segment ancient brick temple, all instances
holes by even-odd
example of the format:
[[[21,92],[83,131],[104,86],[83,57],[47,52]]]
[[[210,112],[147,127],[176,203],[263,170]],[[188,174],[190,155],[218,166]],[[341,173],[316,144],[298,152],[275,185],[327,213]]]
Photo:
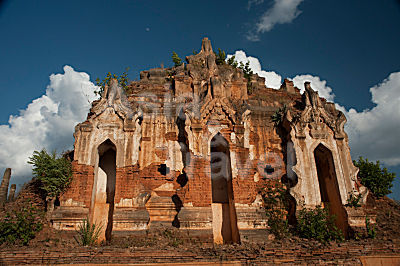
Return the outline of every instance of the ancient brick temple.
[[[344,232],[363,225],[365,217],[363,211],[344,207],[350,194],[362,194],[365,201],[366,189],[356,182],[357,169],[351,160],[347,136],[343,129],[347,118],[335,106],[319,96],[306,81],[304,95],[286,79],[279,90],[265,87],[265,78],[254,75],[247,81],[241,69],[225,64],[218,65],[210,41],[204,38],[200,53],[186,57],[187,64],[172,68],[158,68],[140,72],[140,81],[133,81],[124,91],[115,79],[105,89],[101,99],[94,102],[86,120],[75,127],[75,137],[72,184],[60,198],[60,204],[52,214],[53,227],[60,229],[73,229],[85,218],[103,224],[102,238],[110,239],[111,235],[120,232],[134,233],[164,226],[178,228],[190,234],[207,236],[217,243],[237,242],[259,235],[264,237],[267,223],[260,191],[271,182],[285,182],[290,193],[292,210],[329,204],[331,212],[337,216],[337,224]],[[273,114],[282,116],[280,121],[272,121]]]

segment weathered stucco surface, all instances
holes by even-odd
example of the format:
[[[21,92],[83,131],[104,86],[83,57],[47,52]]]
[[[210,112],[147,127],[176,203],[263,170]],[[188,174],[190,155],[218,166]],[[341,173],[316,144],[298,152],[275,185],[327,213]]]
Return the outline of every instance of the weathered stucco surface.
[[[53,226],[59,229],[73,229],[87,215],[91,221],[100,221],[114,232],[148,230],[162,226],[173,226],[181,229],[208,235],[218,243],[237,242],[259,230],[268,229],[260,191],[269,182],[279,180],[287,184],[298,208],[303,205],[309,208],[330,202],[322,190],[336,191],[328,194],[341,201],[337,208],[351,226],[361,226],[363,214],[345,207],[349,193],[366,193],[365,189],[356,183],[357,168],[352,164],[347,137],[343,129],[346,120],[343,114],[313,91],[309,83],[305,84],[306,91],[303,95],[286,79],[279,90],[266,88],[264,79],[254,74],[248,82],[242,71],[227,64],[217,65],[210,41],[205,37],[200,53],[186,57],[187,64],[168,69],[158,68],[140,72],[141,79],[130,84],[125,93],[114,79],[105,89],[102,98],[93,103],[87,120],[76,126],[73,168],[73,180],[70,188],[60,197],[60,205],[53,213]],[[109,181],[112,175],[103,172],[99,166],[107,149],[115,150],[115,181]],[[280,109],[282,117],[281,124],[276,127],[271,117]],[[330,184],[328,188],[319,184]],[[252,88],[249,94],[248,85]]]

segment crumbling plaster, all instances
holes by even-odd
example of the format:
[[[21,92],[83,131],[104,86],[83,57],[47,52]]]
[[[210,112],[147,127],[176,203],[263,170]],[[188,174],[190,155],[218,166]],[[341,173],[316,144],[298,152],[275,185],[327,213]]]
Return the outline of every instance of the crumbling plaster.
[[[101,99],[94,102],[87,120],[75,127],[74,163],[74,179],[69,190],[61,197],[61,206],[55,213],[56,228],[65,228],[67,223],[76,224],[85,212],[93,208],[98,176],[99,145],[108,140],[116,146],[116,197],[114,213],[113,230],[127,231],[148,230],[159,225],[174,226],[187,230],[203,230],[212,234],[220,225],[214,220],[222,217],[219,210],[224,209],[212,202],[211,159],[211,139],[220,133],[229,144],[230,167],[232,172],[232,192],[229,201],[229,212],[242,237],[252,230],[264,230],[268,227],[260,192],[270,181],[289,179],[290,194],[295,198],[298,210],[303,204],[311,208],[321,204],[321,199],[314,153],[315,148],[320,144],[324,145],[332,154],[342,205],[346,204],[349,192],[357,194],[364,190],[355,184],[357,171],[352,162],[347,137],[343,128],[346,118],[333,104],[325,102],[307,83],[304,95],[287,79],[279,90],[264,87],[265,80],[254,74],[248,82],[241,71],[226,64],[216,65],[210,41],[204,38],[201,52],[186,58],[188,63],[171,69],[158,68],[140,72],[141,80],[132,82],[127,89],[127,97],[115,79],[106,87]],[[271,118],[282,106],[287,106],[287,112],[282,114],[282,125],[275,125]],[[349,220],[360,222],[363,215],[349,213]],[[221,238],[215,231],[214,236],[221,243]],[[248,92],[249,83],[253,93]],[[66,219],[66,214],[74,217]]]

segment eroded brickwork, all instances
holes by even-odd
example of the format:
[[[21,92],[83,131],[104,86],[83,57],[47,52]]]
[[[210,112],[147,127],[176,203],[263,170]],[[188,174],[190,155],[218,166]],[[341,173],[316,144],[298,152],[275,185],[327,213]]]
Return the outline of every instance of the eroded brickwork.
[[[317,172],[318,162],[327,158],[318,158],[314,152],[320,144],[327,149],[339,188],[338,205],[345,204],[349,193],[361,193],[365,200],[366,192],[364,187],[355,184],[357,170],[352,163],[349,151],[347,137],[343,130],[345,116],[322,98],[306,83],[305,92],[302,96],[299,89],[294,87],[292,81],[286,79],[279,90],[264,87],[265,79],[254,75],[247,81],[242,70],[226,64],[217,65],[210,41],[205,37],[200,53],[186,57],[187,64],[171,68],[158,68],[140,72],[140,81],[133,81],[124,92],[115,79],[105,89],[101,99],[94,102],[86,121],[76,126],[73,168],[73,180],[70,187],[60,198],[61,205],[54,211],[54,222],[57,228],[74,228],[86,214],[93,221],[98,217],[114,231],[148,230],[161,224],[191,230],[202,230],[207,234],[212,233],[216,242],[237,242],[250,230],[267,230],[260,192],[269,182],[285,182],[298,208],[302,204],[311,208],[323,203],[324,197],[318,180],[322,180]],[[350,226],[362,226],[362,213],[353,214],[347,209]],[[114,157],[106,158],[105,154],[111,149]]]

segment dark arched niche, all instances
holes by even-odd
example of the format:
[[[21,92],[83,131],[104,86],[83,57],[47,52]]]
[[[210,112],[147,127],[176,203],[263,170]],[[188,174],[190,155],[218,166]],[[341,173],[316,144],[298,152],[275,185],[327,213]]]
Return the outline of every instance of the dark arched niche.
[[[342,230],[345,237],[348,233],[348,226],[347,215],[345,210],[342,204],[341,199],[339,187],[334,163],[332,153],[328,148],[321,144],[319,144],[314,151],[314,154],[317,171],[319,185],[321,198],[324,207],[328,207],[330,214],[335,216],[335,223],[338,228]]]
[[[213,203],[229,203],[229,197],[232,192],[232,178],[230,158],[229,148],[229,144],[223,136],[219,133],[212,138],[210,146],[211,150],[211,168],[212,190],[212,199]]]
[[[116,146],[108,139],[98,146],[98,165],[96,174],[97,178],[95,194],[94,211],[93,210],[95,222],[101,222],[103,228],[102,232],[105,232],[105,240],[110,240],[111,236],[113,223],[114,201],[115,194],[116,174]]]
[[[236,212],[233,199],[232,176],[230,154],[228,141],[219,133],[212,138],[210,145],[210,155],[212,198],[212,202],[215,206],[215,209],[221,212],[214,217],[221,217],[222,221],[213,221],[213,226],[221,227],[221,235],[224,243],[239,242],[239,237],[236,218]]]

